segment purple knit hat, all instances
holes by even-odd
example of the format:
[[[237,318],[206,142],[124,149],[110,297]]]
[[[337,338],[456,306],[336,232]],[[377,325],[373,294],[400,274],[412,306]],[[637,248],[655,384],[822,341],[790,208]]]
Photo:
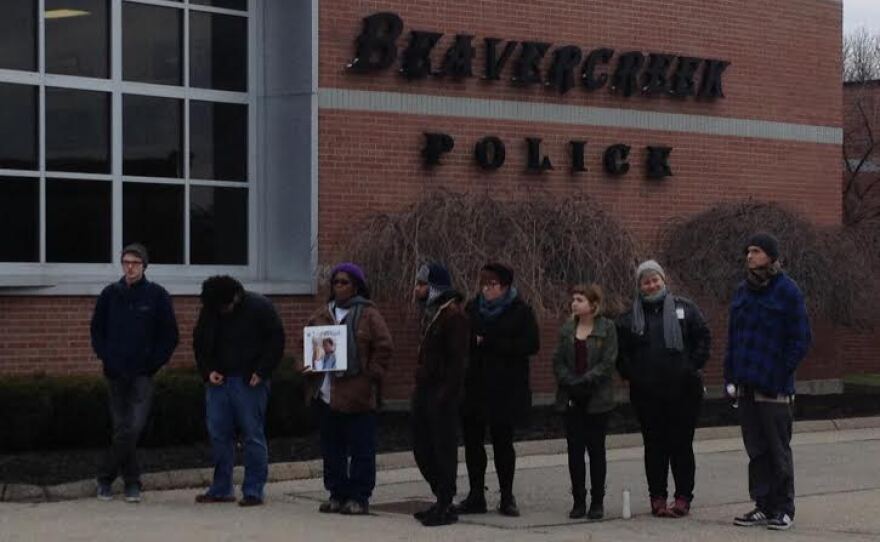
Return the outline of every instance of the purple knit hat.
[[[333,267],[330,274],[331,281],[339,272],[343,272],[349,275],[357,284],[359,290],[365,289],[367,284],[365,275],[362,269],[354,263],[346,262],[342,262]]]

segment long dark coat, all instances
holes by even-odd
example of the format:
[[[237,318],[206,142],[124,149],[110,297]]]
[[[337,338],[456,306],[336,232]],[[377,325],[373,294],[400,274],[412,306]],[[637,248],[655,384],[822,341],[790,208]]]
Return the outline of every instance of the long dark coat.
[[[465,375],[464,397],[462,408],[462,415],[484,418],[489,423],[513,424],[525,419],[531,406],[531,393],[529,379],[529,358],[537,353],[540,346],[538,325],[533,309],[518,296],[502,314],[492,321],[485,321],[480,314],[477,299],[471,299],[466,308],[471,324],[471,340],[469,362]],[[483,336],[482,344],[477,345],[476,336]]]

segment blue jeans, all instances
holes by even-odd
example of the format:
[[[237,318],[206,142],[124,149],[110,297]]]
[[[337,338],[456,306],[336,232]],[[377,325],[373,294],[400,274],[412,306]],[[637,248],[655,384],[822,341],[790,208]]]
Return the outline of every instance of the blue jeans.
[[[268,449],[264,430],[265,416],[269,391],[269,382],[265,381],[252,388],[242,377],[227,377],[221,385],[206,385],[206,402],[207,426],[212,446],[214,465],[213,482],[207,492],[210,496],[227,497],[233,495],[232,476],[235,457],[235,438],[237,429],[244,446],[244,461],[245,473],[242,489],[243,496],[262,499],[268,471]]]
[[[322,399],[315,399],[314,403],[320,420],[320,437],[324,468],[323,472],[325,488],[330,492],[330,498],[341,502],[352,500],[365,504],[369,501],[376,483],[376,416],[374,412],[351,413],[334,412]]]
[[[121,475],[126,485],[140,484],[140,472],[136,454],[136,446],[147,420],[150,410],[153,392],[153,384],[149,376],[139,376],[130,378],[108,379],[109,406],[113,424],[112,445],[98,470],[98,483],[109,485],[114,481],[117,475]]]

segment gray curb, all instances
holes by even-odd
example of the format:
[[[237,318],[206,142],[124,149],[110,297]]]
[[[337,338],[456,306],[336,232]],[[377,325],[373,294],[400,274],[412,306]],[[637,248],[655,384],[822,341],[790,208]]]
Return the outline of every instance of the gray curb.
[[[42,502],[85,498],[94,496],[96,490],[95,481],[91,479],[55,485],[43,486],[24,484],[0,484],[0,502]],[[213,471],[209,468],[198,468],[143,474],[142,481],[144,490],[153,491],[206,487],[210,485]],[[880,428],[880,416],[832,420],[812,420],[794,422],[794,433],[809,433]],[[318,478],[322,476],[322,464],[321,459],[297,462],[270,463],[267,482],[277,482]],[[563,438],[537,441],[522,441],[514,444],[518,456],[553,455],[566,453],[566,443]],[[377,458],[377,469],[383,471],[414,467],[415,463],[411,451],[379,454]],[[695,441],[706,441],[740,437],[739,426],[697,428]],[[606,443],[606,449],[617,449],[642,446],[641,433],[608,435]],[[240,485],[244,470],[239,466],[234,469],[234,482]],[[459,458],[463,461],[463,450],[459,448]],[[491,447],[487,452],[491,456]]]

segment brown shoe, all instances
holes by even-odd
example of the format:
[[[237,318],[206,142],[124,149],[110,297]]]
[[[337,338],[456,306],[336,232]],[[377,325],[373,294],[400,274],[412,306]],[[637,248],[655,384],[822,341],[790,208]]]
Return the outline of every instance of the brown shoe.
[[[339,501],[332,498],[320,504],[319,508],[319,512],[324,513],[338,513],[341,511],[343,504]]]
[[[347,500],[342,506],[340,513],[344,515],[369,515],[369,507],[367,503],[353,500]]]
[[[263,499],[257,497],[251,496],[245,496],[237,503],[242,507],[248,507],[259,506],[263,505]]]
[[[195,502],[200,504],[211,503],[230,503],[236,500],[234,496],[217,496],[206,493],[200,494],[195,497]]]

